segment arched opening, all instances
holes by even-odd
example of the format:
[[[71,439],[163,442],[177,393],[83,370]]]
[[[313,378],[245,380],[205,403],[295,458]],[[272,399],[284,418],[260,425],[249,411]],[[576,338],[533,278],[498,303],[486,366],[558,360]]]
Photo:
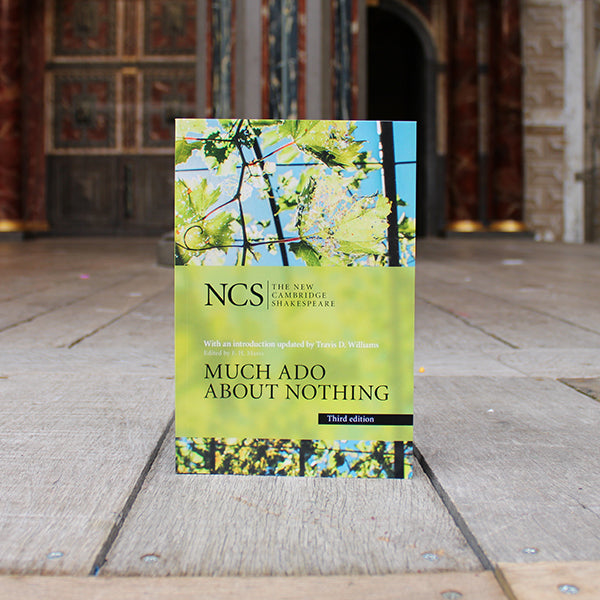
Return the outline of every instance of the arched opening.
[[[389,0],[368,8],[368,37],[367,60],[368,85],[367,92],[367,118],[382,120],[406,120],[417,121],[417,236],[437,234],[440,227],[441,195],[437,193],[437,159],[435,147],[435,127],[436,123],[435,104],[435,53],[429,34],[414,14],[397,2]]]

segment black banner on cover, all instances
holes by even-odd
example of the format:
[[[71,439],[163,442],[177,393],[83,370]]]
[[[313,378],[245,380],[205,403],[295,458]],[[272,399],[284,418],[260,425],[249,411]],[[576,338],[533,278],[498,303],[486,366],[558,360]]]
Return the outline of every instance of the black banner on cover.
[[[409,426],[413,425],[413,414],[375,414],[353,413],[318,413],[318,423],[321,425],[335,425],[339,424],[348,425],[375,425]]]

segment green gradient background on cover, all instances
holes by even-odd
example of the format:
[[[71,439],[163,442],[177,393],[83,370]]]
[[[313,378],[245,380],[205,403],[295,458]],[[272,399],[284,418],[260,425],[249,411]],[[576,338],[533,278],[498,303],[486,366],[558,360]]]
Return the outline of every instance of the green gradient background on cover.
[[[414,268],[280,267],[189,266],[175,267],[176,435],[190,437],[367,440],[413,440],[412,426],[318,425],[318,413],[361,413],[413,414]],[[388,385],[389,400],[322,400],[319,392],[314,400],[286,398],[286,383],[295,390],[297,385]],[[207,282],[219,291],[224,283],[262,283],[266,301],[259,306],[206,305]],[[267,287],[272,291],[276,284],[288,284],[291,292],[295,283],[313,285],[313,291],[325,292],[327,300],[336,302],[334,307],[274,307],[266,293]],[[270,365],[270,378],[206,379],[206,364],[214,371],[219,363],[239,364]],[[209,384],[219,393],[221,384],[251,384],[278,383],[272,400],[267,389],[260,398],[225,399],[206,397]],[[314,348],[241,348],[205,345],[205,340],[224,342],[313,342]],[[299,381],[278,378],[284,366],[288,367],[292,378],[295,364],[308,366],[323,365],[327,374],[317,382],[309,376]],[[348,341],[378,344],[379,348],[349,348]],[[317,343],[345,342],[346,348],[317,348]],[[224,353],[217,356],[206,354],[207,350]]]

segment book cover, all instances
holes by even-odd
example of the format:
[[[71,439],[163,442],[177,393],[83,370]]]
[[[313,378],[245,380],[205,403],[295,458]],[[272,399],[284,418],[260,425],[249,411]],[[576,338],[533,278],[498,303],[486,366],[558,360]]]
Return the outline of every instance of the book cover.
[[[175,338],[176,360],[176,468],[178,473],[403,478],[412,476],[416,137],[415,122],[181,119],[176,121],[175,174]]]

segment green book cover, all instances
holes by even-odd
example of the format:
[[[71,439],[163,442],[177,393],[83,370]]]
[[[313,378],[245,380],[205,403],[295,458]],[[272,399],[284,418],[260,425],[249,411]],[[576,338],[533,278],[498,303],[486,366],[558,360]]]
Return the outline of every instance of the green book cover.
[[[176,121],[175,172],[175,338],[176,360],[176,467],[178,473],[404,478],[412,476],[416,140],[415,122],[181,119]]]

